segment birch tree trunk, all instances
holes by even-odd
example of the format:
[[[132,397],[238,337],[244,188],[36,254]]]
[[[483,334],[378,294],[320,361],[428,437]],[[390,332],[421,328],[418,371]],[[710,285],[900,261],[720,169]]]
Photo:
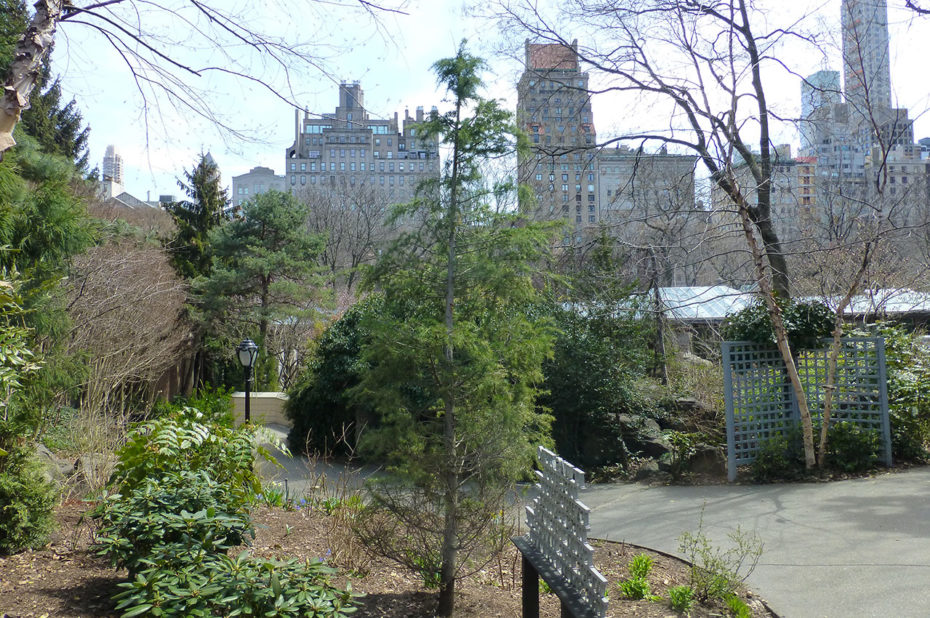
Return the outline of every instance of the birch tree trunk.
[[[0,103],[0,161],[5,152],[16,144],[12,134],[21,117],[21,113],[29,107],[30,96],[37,83],[43,59],[51,51],[58,22],[61,18],[62,0],[40,0],[34,4],[36,11],[27,29],[16,46],[9,72],[5,77],[3,97]]]

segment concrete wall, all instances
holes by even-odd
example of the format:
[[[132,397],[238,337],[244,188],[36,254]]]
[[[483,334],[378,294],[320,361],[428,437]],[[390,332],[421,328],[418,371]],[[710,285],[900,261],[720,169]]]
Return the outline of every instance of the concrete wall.
[[[250,410],[251,420],[256,423],[280,425],[290,428],[292,424],[283,411],[288,398],[284,392],[250,392]],[[237,425],[244,422],[245,392],[232,392],[234,418]]]

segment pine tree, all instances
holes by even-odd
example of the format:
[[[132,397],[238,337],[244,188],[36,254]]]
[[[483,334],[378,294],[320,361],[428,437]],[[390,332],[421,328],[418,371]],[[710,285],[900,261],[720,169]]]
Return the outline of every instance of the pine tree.
[[[480,97],[482,61],[466,52],[464,42],[457,55],[434,64],[438,80],[451,96],[453,110],[430,118],[427,130],[440,136],[450,153],[439,182],[421,188],[419,199],[396,213],[405,220],[422,222],[417,229],[402,236],[380,259],[368,284],[384,292],[384,312],[371,322],[372,339],[364,354],[371,367],[357,389],[358,396],[372,400],[382,416],[383,429],[369,434],[368,444],[390,460],[400,483],[377,489],[375,496],[386,521],[392,521],[390,540],[378,546],[385,554],[435,580],[440,589],[438,615],[452,615],[456,579],[464,575],[467,559],[492,547],[504,498],[516,478],[530,468],[535,444],[545,439],[548,419],[534,408],[543,360],[551,351],[552,331],[547,320],[534,318],[526,309],[538,299],[531,277],[549,245],[550,229],[526,220],[509,202],[517,188],[508,183],[489,184],[482,173],[489,161],[507,155],[526,141],[513,124],[511,116],[494,101]]]
[[[167,246],[172,256],[172,263],[180,276],[191,280],[199,276],[207,276],[211,273],[212,259],[208,238],[209,231],[220,225],[227,219],[225,211],[229,201],[226,191],[221,185],[221,179],[218,167],[210,155],[202,153],[192,171],[184,171],[184,180],[178,180],[178,185],[188,196],[188,200],[176,202],[166,205],[165,209],[174,220],[178,230],[172,239],[168,239]]]

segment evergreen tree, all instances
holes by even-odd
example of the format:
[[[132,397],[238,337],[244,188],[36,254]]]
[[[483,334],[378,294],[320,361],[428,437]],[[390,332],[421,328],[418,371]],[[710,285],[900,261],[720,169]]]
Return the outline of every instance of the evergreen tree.
[[[18,41],[28,24],[28,15],[25,3],[21,0],[0,0],[0,76],[5,76],[12,61],[15,48]]]
[[[60,81],[56,79],[43,91],[35,90],[32,95],[29,109],[23,112],[21,123],[23,129],[29,134],[37,139],[44,152],[63,156],[74,162],[79,171],[86,174],[88,170],[89,154],[87,146],[90,129],[83,125],[83,119],[74,98],[62,107]]]
[[[364,356],[371,365],[355,392],[374,403],[384,427],[369,434],[367,443],[390,461],[401,483],[379,488],[374,495],[387,521],[394,522],[390,541],[379,546],[385,554],[423,573],[436,574],[440,591],[437,615],[452,615],[456,579],[462,576],[469,557],[488,549],[505,495],[517,477],[529,469],[536,444],[545,440],[548,418],[534,407],[543,359],[550,354],[553,333],[548,322],[528,314],[527,307],[538,300],[532,281],[535,266],[546,253],[551,233],[501,204],[516,191],[511,184],[487,185],[482,172],[489,160],[501,157],[527,142],[513,124],[511,116],[494,101],[480,97],[482,61],[466,52],[463,44],[456,56],[435,63],[438,80],[451,96],[453,111],[430,118],[427,129],[440,136],[450,153],[439,183],[421,188],[419,200],[397,211],[397,215],[423,224],[401,237],[379,260],[368,283],[384,291],[384,312],[370,323],[372,335]]]
[[[184,171],[184,180],[178,180],[178,185],[187,195],[189,199],[165,205],[165,209],[175,222],[177,229],[175,236],[168,241],[167,245],[172,257],[172,263],[180,276],[191,280],[199,276],[207,276],[211,273],[212,258],[208,237],[211,230],[221,224],[227,219],[225,211],[229,201],[226,191],[221,185],[221,179],[218,167],[210,154],[201,154],[197,163],[191,171]]]
[[[226,350],[242,336],[257,337],[257,342],[266,353],[271,326],[276,323],[304,317],[319,308],[318,292],[323,286],[318,283],[317,258],[324,247],[324,237],[306,231],[307,207],[288,193],[270,191],[254,197],[242,206],[242,216],[213,229],[208,238],[213,258],[212,267],[208,275],[195,280],[193,294],[200,320],[210,336],[223,342],[219,347]],[[273,382],[273,356],[260,352],[260,359],[269,366],[266,386]]]

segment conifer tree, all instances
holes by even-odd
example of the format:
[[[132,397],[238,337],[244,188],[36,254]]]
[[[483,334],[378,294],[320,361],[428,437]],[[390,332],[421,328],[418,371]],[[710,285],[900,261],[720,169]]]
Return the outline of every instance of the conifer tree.
[[[456,579],[466,574],[467,564],[490,546],[505,494],[519,474],[529,469],[535,445],[545,438],[548,418],[534,407],[543,359],[551,352],[552,332],[548,322],[528,314],[527,307],[538,299],[531,278],[549,244],[549,229],[524,218],[507,200],[517,189],[509,183],[489,184],[484,175],[488,162],[511,153],[527,141],[514,126],[511,115],[492,100],[481,98],[483,62],[466,51],[463,43],[457,55],[434,64],[440,85],[449,93],[453,110],[429,119],[428,130],[439,136],[450,152],[439,181],[420,188],[418,200],[396,211],[401,220],[418,222],[417,228],[406,233],[378,260],[368,284],[384,293],[384,312],[371,321],[372,340],[364,352],[371,367],[356,390],[359,396],[371,401],[381,414],[383,429],[368,434],[368,444],[391,462],[400,482],[378,488],[374,494],[383,516],[376,525],[382,534],[369,537],[383,553],[435,580],[439,588],[438,616],[452,616]]]

